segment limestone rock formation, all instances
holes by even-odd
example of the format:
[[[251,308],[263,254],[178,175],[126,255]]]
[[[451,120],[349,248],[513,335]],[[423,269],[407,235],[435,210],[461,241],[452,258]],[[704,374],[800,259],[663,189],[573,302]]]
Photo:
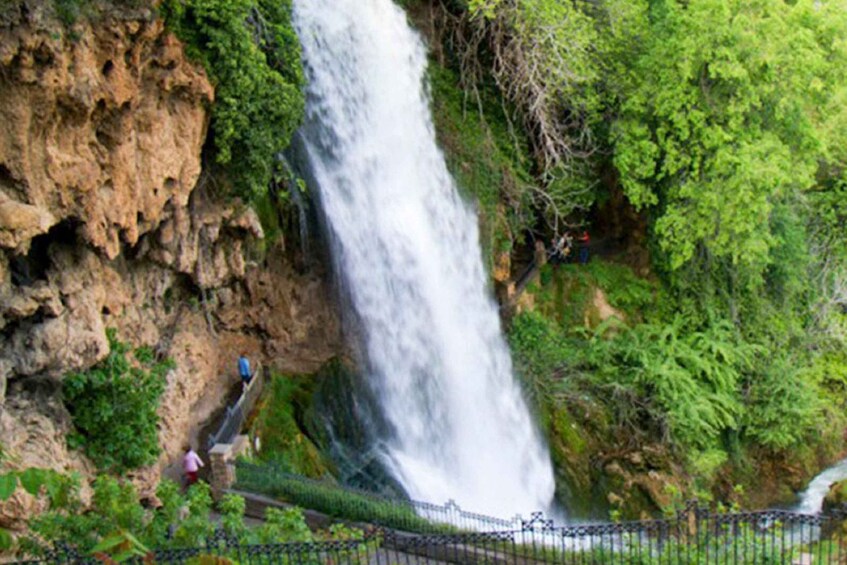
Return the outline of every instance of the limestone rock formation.
[[[0,110],[0,218],[4,219],[0,233],[0,245],[25,253],[32,238],[65,219],[81,220],[80,237],[112,259],[120,253],[122,244],[135,245],[141,233],[157,225],[169,207],[184,207],[200,173],[199,151],[206,136],[208,104],[213,98],[213,89],[200,68],[185,59],[181,45],[173,36],[164,32],[162,20],[134,21],[107,20],[96,25],[77,25],[74,39],[67,33],[57,35],[55,29],[18,26],[7,32],[0,43],[0,64],[4,71],[0,86],[0,97],[4,102]]]
[[[101,311],[119,277],[107,262],[138,243],[139,237],[179,209],[184,209],[200,174],[200,153],[208,125],[207,105],[213,98],[213,90],[201,68],[186,60],[180,44],[157,19],[106,19],[95,26],[78,24],[71,33],[56,33],[57,25],[34,15],[27,24],[5,29],[0,44],[0,236],[0,284],[0,328],[7,334],[0,367],[0,379],[45,373],[54,376],[85,366],[106,354]]]
[[[183,445],[221,405],[236,382],[235,359],[245,349],[253,359],[291,371],[312,370],[340,351],[341,333],[330,292],[321,272],[298,273],[279,252],[260,252],[255,242],[265,237],[256,212],[237,201],[222,203],[206,194],[201,158],[214,91],[201,66],[186,59],[182,46],[149,11],[74,25],[70,33],[35,9],[17,26],[0,29],[0,335],[0,439],[13,467],[46,467],[90,476],[96,471],[80,453],[69,450],[64,439],[72,425],[60,399],[61,380],[69,371],[86,369],[108,354],[107,328],[115,328],[121,341],[148,346],[176,361],[160,406],[161,461],[133,476],[143,495],[151,495],[162,471],[178,459]],[[35,501],[23,494],[0,506],[0,526],[21,527],[21,519],[34,510]]]

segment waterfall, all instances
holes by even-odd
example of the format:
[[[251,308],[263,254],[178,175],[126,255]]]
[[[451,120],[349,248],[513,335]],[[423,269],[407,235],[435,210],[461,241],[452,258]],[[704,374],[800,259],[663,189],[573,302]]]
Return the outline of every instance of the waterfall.
[[[552,508],[554,481],[550,458],[514,378],[495,303],[488,293],[475,212],[461,200],[436,142],[425,81],[426,53],[422,40],[408,25],[404,12],[390,0],[294,0],[294,22],[302,44],[308,82],[306,123],[300,134],[327,226],[336,268],[361,328],[369,384],[379,401],[388,432],[380,440],[382,462],[413,499],[437,503],[452,499],[465,509],[504,517]]]

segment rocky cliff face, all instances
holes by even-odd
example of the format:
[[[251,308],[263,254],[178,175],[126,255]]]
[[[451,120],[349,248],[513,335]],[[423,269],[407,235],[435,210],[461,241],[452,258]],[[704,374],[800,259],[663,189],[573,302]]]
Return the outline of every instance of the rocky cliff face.
[[[177,361],[162,402],[160,439],[164,450],[159,464],[136,475],[141,491],[150,491],[163,468],[178,457],[182,446],[222,402],[235,380],[235,358],[238,350],[287,370],[313,370],[340,349],[340,331],[328,288],[319,274],[299,274],[277,253],[268,261],[250,261],[249,248],[264,235],[255,212],[239,203],[220,204],[207,197],[201,158],[214,91],[202,68],[186,59],[181,45],[152,14],[143,10],[129,18],[106,18],[94,24],[78,23],[69,32],[36,9],[11,28],[0,28],[0,339],[0,437],[15,466],[37,466],[94,473],[82,455],[68,450],[63,439],[71,424],[59,398],[61,378],[69,371],[88,368],[107,354],[106,327],[115,327],[122,341],[152,346]],[[9,526],[32,509],[33,502],[21,496],[0,508],[0,526]]]

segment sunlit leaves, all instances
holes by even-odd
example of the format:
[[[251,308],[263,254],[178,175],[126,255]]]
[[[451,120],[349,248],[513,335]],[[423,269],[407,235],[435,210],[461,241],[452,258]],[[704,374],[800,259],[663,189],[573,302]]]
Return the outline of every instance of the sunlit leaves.
[[[734,264],[761,274],[770,262],[775,241],[770,220],[774,204],[793,192],[814,187],[820,161],[834,151],[832,119],[819,112],[844,93],[843,70],[843,52],[834,28],[847,35],[847,17],[833,11],[837,1],[816,10],[812,2],[785,3],[781,0],[710,0],[688,3],[666,0],[653,5],[651,29],[642,54],[635,64],[638,85],[625,100],[622,119],[618,121],[615,160],[626,194],[637,207],[659,206],[655,230],[674,270],[691,260],[702,245],[715,257],[727,257]]]

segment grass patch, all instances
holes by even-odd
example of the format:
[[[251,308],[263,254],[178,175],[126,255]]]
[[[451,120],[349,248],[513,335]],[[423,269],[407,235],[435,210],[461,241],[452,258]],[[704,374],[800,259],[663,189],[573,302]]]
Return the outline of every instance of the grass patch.
[[[247,491],[265,494],[283,501],[323,513],[335,518],[368,523],[410,532],[427,533],[452,533],[458,531],[454,527],[431,523],[417,514],[412,506],[404,501],[391,499],[343,488],[331,482],[311,480],[289,474],[276,464],[254,465],[241,462],[238,467],[237,474],[238,480],[236,488]]]
[[[546,318],[555,322],[565,331],[584,326],[587,315],[594,325],[600,321],[593,319],[592,313],[594,296],[597,289],[601,290],[610,306],[621,312],[627,322],[643,321],[660,300],[657,286],[652,282],[639,277],[627,266],[595,259],[586,265],[574,264],[546,265],[541,269],[539,278],[528,287],[527,291],[535,296],[536,310]]]

